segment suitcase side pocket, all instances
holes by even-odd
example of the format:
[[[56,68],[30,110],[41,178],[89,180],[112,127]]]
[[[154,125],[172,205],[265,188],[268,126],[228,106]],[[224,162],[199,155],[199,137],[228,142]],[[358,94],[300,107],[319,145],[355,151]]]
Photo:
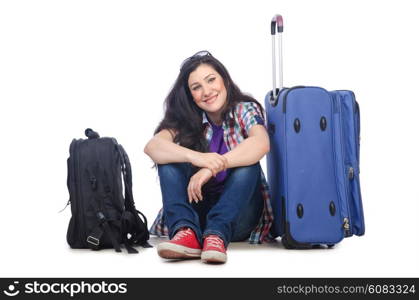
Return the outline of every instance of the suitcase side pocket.
[[[346,107],[347,121],[346,127],[348,131],[348,137],[346,150],[347,156],[345,160],[346,164],[346,177],[348,188],[348,199],[350,210],[351,224],[351,232],[354,234],[359,236],[364,234],[365,230],[361,191],[360,185],[359,172],[360,132],[360,121],[359,106],[356,101],[354,93],[350,91],[344,92],[346,100],[345,103]]]

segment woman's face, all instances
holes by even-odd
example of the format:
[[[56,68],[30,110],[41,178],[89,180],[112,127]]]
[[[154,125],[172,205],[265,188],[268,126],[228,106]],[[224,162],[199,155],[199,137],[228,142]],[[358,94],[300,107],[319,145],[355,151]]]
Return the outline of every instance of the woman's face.
[[[227,93],[223,79],[219,73],[211,66],[207,64],[200,64],[196,70],[190,73],[188,80],[188,85],[195,103],[203,110],[211,114],[216,115],[222,111],[222,109],[226,103]]]

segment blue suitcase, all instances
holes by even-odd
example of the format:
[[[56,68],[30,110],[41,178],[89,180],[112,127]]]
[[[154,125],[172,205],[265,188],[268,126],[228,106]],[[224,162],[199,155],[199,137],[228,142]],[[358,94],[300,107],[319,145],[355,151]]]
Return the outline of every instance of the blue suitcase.
[[[365,230],[359,176],[360,119],[359,106],[355,99],[354,93],[350,91],[328,91],[322,88],[298,86],[290,88],[282,88],[282,45],[281,34],[284,28],[281,15],[276,15],[272,20],[271,25],[273,60],[273,89],[265,96],[265,103],[271,147],[267,157],[268,180],[271,191],[274,216],[274,223],[271,233],[274,237],[280,236],[286,249],[309,249],[319,245],[327,245],[331,247],[346,237],[363,235]],[[279,55],[279,88],[276,87],[276,77],[275,56],[276,36],[278,41]]]

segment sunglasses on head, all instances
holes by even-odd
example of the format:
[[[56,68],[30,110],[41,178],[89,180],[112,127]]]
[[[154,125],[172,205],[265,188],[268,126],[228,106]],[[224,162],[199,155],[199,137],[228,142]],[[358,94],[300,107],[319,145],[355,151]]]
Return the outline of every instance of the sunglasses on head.
[[[205,50],[201,51],[200,51],[189,57],[184,60],[180,66],[180,69],[182,69],[185,64],[189,61],[198,58],[208,56],[212,56],[210,52]]]

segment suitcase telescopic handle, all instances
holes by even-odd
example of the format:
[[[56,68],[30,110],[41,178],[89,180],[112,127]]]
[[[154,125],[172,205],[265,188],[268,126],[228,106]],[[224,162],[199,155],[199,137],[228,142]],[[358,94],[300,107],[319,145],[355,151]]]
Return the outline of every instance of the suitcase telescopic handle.
[[[271,100],[271,104],[275,106],[279,92],[283,87],[283,75],[282,52],[282,41],[283,23],[283,19],[281,15],[277,14],[272,18],[271,24],[272,48],[272,69],[273,87]],[[278,56],[279,72],[279,84],[277,88],[276,84],[276,71],[277,73],[276,64],[276,37],[278,37],[278,50],[279,58]]]

